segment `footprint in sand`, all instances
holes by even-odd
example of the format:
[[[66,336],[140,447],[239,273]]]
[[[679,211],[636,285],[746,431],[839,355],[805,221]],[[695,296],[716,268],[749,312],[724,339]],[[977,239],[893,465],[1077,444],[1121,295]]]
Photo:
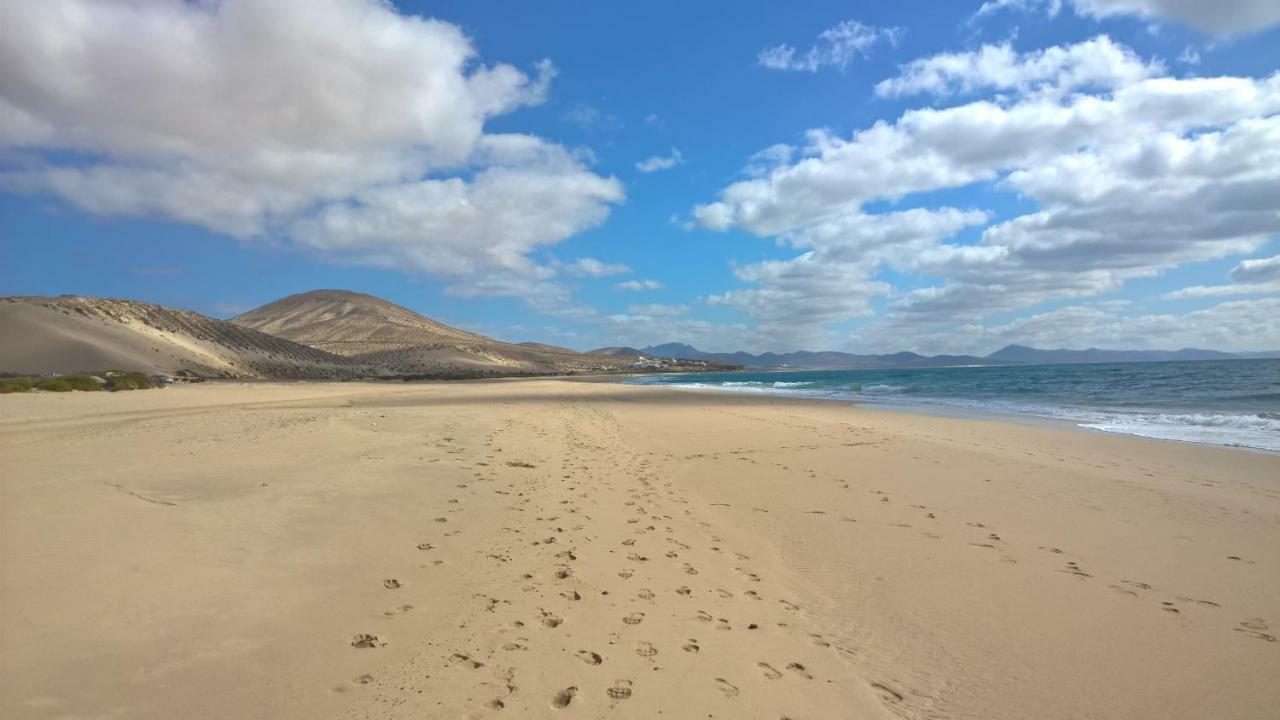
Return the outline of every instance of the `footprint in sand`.
[[[351,646],[357,648],[378,648],[383,646],[387,643],[381,641],[376,634],[361,633],[354,636],[351,641]]]
[[[1066,563],[1064,572],[1080,577],[1086,578],[1093,577],[1088,573],[1084,572],[1075,561],[1070,561]]]
[[[1268,642],[1276,642],[1277,636],[1264,632],[1270,628],[1263,618],[1251,618],[1240,622],[1238,627],[1234,628],[1234,630]]]
[[[581,650],[576,653],[577,657],[588,664],[593,665],[600,665],[603,661],[601,654],[586,650]]]
[[[698,653],[700,650],[700,646],[697,644],[696,639],[690,639],[690,641],[681,647],[683,650],[690,653]]]
[[[552,708],[561,709],[568,707],[578,692],[577,686],[571,686],[559,692],[554,695],[551,702]]]
[[[807,670],[803,664],[797,662],[793,662],[786,665],[786,669],[799,676],[806,679],[812,679],[813,677]]]
[[[739,694],[739,689],[733,684],[722,678],[716,678],[715,683],[718,690],[723,693],[726,698],[736,698]]]
[[[682,586],[676,589],[677,594],[685,596],[691,596],[692,590],[686,586]]]
[[[392,578],[388,578],[383,581],[384,588],[385,587],[388,589],[397,589],[403,586],[398,579]]]
[[[630,625],[637,625],[641,623],[645,617],[645,613],[641,612],[634,612],[623,617],[623,623]]]
[[[649,658],[658,654],[658,650],[651,642],[643,641],[637,644],[635,651],[638,656]]]
[[[542,624],[550,628],[558,627],[563,621],[563,619],[550,612],[540,610]]]
[[[877,693],[882,701],[887,704],[895,704],[900,702],[904,699],[903,695],[885,684],[873,682],[870,685]]]
[[[606,693],[611,700],[618,701],[623,700],[631,697],[633,693],[632,687],[633,681],[622,679],[616,681],[613,685],[606,690]]]
[[[767,680],[774,680],[782,677],[782,673],[777,670],[767,663],[763,662],[757,663],[757,667],[760,668]]]
[[[450,662],[456,664],[460,664],[471,669],[478,669],[485,666],[483,663],[474,660],[467,655],[459,653],[455,653],[450,657]]]

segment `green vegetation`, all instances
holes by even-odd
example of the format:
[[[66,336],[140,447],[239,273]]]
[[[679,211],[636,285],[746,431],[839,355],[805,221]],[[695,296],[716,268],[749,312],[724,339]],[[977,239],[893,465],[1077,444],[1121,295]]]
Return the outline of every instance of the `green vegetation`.
[[[150,377],[142,373],[134,372],[121,372],[113,371],[105,374],[107,381],[105,389],[112,391],[135,390],[159,387],[159,384],[152,381]]]
[[[20,392],[26,392],[30,390],[32,386],[32,382],[29,378],[19,377],[14,377],[10,378],[0,378],[0,394]]]
[[[0,377],[0,394],[27,392],[34,390],[51,392],[90,391],[119,391],[148,389],[162,386],[143,372],[113,371],[92,373],[79,373],[62,376],[34,378],[30,377]]]

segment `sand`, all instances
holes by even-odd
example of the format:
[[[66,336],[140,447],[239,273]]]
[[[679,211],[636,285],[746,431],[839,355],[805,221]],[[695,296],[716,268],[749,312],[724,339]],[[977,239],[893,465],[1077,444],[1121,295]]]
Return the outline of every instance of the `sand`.
[[[0,396],[0,716],[7,718],[1275,718],[1280,693],[1280,456],[1056,429],[875,411],[841,404],[710,394],[602,383],[543,380],[457,384],[209,384],[142,393]]]

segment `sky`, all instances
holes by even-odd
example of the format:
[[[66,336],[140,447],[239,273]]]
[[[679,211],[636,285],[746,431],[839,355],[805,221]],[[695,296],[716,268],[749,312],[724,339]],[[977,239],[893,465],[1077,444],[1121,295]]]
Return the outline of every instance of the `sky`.
[[[0,294],[125,296],[227,318],[286,295],[318,288],[344,288],[377,295],[447,323],[512,341],[540,341],[580,349],[683,341],[704,350],[986,353],[1010,343],[1047,347],[1280,349],[1280,4],[1273,0],[1059,0],[631,3],[329,0],[45,0],[0,4]]]

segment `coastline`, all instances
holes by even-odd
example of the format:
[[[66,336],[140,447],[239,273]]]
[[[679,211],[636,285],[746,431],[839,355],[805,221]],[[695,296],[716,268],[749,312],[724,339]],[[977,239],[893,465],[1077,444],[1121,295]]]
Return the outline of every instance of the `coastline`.
[[[1273,454],[982,419],[959,419],[813,400],[697,392],[589,379],[520,379],[508,382],[212,384],[117,396],[0,397],[0,451],[7,459],[1,490],[3,715],[36,718],[110,710],[125,717],[484,717],[499,711],[521,717],[598,716],[831,717],[832,706],[858,717],[1266,717],[1280,701],[1280,632],[1280,498],[1280,459]],[[363,632],[379,635],[381,648],[352,648],[352,637]],[[575,687],[563,709],[555,698]]]
[[[1120,364],[820,371],[712,373],[625,379],[626,384],[655,384],[675,388],[844,402],[871,408],[957,418],[995,419],[1013,423],[1061,427],[1169,441],[1280,453],[1280,411],[1274,391],[1280,366],[1268,360],[1245,361],[1245,374],[1224,378],[1226,362],[1206,362],[1202,368],[1193,363],[1140,363]],[[1171,393],[1169,387],[1180,382],[1186,392]]]
[[[943,418],[962,421],[970,420],[995,422],[1112,437],[1117,436],[1184,446],[1208,447],[1275,456],[1280,455],[1280,450],[1237,444],[1223,444],[1145,435],[1117,430],[1105,430],[1091,427],[1076,420],[1030,413],[938,403],[919,403],[883,401],[874,403],[839,397],[808,397],[778,393],[774,397],[801,403],[841,403],[861,410]],[[682,392],[701,393],[713,395],[733,394],[733,391],[673,385],[667,386]],[[623,380],[614,380],[620,384],[630,384]]]

